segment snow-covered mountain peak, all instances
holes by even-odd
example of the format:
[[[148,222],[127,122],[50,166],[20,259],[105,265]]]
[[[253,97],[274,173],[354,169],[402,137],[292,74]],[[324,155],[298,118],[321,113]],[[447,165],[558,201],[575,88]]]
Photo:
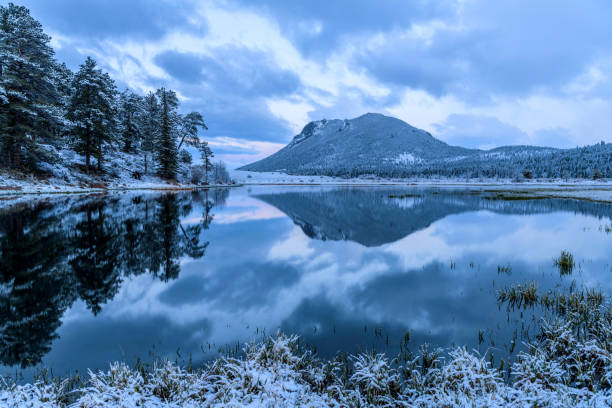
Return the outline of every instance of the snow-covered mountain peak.
[[[291,174],[314,175],[356,176],[366,174],[397,177],[442,175],[465,177],[478,177],[482,175],[490,177],[564,177],[574,173],[579,177],[602,177],[608,174],[612,165],[612,144],[602,144],[587,148],[565,150],[530,146],[506,146],[488,150],[471,149],[449,145],[435,138],[428,132],[410,125],[402,120],[377,113],[367,113],[353,119],[324,119],[308,123],[303,129],[287,146],[270,156],[257,162],[244,166],[240,170],[267,172],[279,171]]]

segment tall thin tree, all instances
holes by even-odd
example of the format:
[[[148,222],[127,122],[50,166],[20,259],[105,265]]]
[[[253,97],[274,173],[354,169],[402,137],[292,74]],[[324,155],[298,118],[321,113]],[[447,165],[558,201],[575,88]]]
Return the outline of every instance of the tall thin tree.
[[[139,126],[141,139],[141,148],[144,158],[144,170],[145,174],[148,174],[148,170],[149,158],[153,156],[155,149],[157,139],[158,141],[160,126],[159,127],[160,112],[159,103],[155,94],[150,92],[144,97],[143,104],[143,111],[140,118],[141,122]]]
[[[158,163],[158,174],[163,178],[169,180],[175,179],[178,168],[178,152],[176,144],[177,133],[177,129],[179,118],[177,111],[178,105],[178,100],[174,91],[161,88],[156,94],[159,101],[160,111],[159,120],[160,124],[157,147]]]

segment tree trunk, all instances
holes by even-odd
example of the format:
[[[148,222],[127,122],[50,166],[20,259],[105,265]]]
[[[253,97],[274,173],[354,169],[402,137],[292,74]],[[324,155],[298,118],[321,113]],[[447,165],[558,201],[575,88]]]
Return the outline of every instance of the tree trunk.
[[[144,174],[147,175],[148,173],[148,166],[147,155],[145,151],[144,158]]]
[[[179,151],[185,139],[186,135],[184,135],[181,139],[181,140],[177,148],[177,151]]]
[[[101,146],[102,142],[100,140],[98,143],[98,147],[97,164],[97,168],[98,172],[101,172],[102,168],[101,170],[102,155]]]
[[[19,142],[16,142],[14,146],[13,165],[13,167],[17,169],[20,167],[21,161],[21,147]]]
[[[90,171],[90,165],[91,145],[91,137],[89,129],[89,126],[86,127],[86,132],[85,137],[86,135],[85,144],[86,164],[86,171],[88,175]]]

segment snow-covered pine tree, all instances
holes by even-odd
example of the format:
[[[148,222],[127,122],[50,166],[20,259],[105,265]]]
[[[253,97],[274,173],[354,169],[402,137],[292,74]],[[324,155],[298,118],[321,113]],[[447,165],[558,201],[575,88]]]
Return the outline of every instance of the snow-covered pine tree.
[[[206,141],[201,141],[198,145],[198,150],[200,151],[205,175],[205,181],[208,185],[208,173],[212,170],[213,166],[211,159],[215,156]]]
[[[48,131],[49,125],[61,120],[54,106],[57,101],[57,93],[52,75],[55,66],[54,51],[49,45],[50,37],[44,33],[41,24],[31,16],[27,8],[10,3],[6,6],[0,6],[0,105],[2,106],[0,142],[1,157],[0,164],[10,168],[36,167],[37,162],[44,156],[44,152],[37,144],[37,137],[51,137],[52,133]]]
[[[65,138],[69,133],[71,128],[71,124],[67,117],[70,102],[73,92],[72,84],[74,79],[74,73],[67,67],[65,63],[57,63],[51,74],[58,94],[56,107],[60,121],[54,124],[50,130],[55,134],[54,141],[65,142]]]
[[[197,147],[199,143],[198,133],[198,129],[201,128],[208,131],[208,127],[206,125],[202,116],[199,112],[190,112],[181,118],[181,139],[177,148],[179,151],[184,142],[185,142],[189,145]]]
[[[119,132],[121,136],[122,144],[122,148],[125,152],[129,152],[133,150],[140,138],[141,132],[139,124],[142,123],[140,118],[143,113],[143,98],[136,94],[130,90],[126,90],[120,93],[119,99],[118,118]]]
[[[75,151],[85,155],[87,172],[90,168],[90,158],[92,154],[97,160],[97,167],[100,172],[103,158],[103,146],[105,142],[110,140],[114,134],[115,116],[115,100],[116,90],[114,82],[109,75],[97,68],[96,63],[91,57],[87,57],[86,61],[81,65],[79,70],[75,75],[73,83],[74,93],[71,99],[69,117],[73,124],[73,133],[76,137]]]
[[[176,144],[176,140],[178,132],[179,116],[177,112],[178,104],[178,99],[174,91],[161,88],[156,93],[159,103],[160,108],[159,123],[160,125],[157,146],[158,168],[158,174],[163,178],[169,180],[175,179],[178,168],[178,153]]]
[[[148,168],[149,158],[154,156],[155,144],[159,137],[160,123],[160,107],[156,95],[150,91],[143,99],[143,110],[139,126],[140,130],[141,142],[140,146],[144,156],[144,170],[146,175],[148,172]]]

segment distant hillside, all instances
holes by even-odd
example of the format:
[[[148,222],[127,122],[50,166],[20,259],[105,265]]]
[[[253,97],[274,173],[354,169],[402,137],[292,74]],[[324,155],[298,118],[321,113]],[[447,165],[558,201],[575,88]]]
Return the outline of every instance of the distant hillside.
[[[612,177],[612,144],[600,144],[583,148],[567,149],[527,146],[507,146],[485,151],[449,145],[435,138],[426,131],[413,127],[398,119],[379,114],[369,113],[350,120],[323,120],[311,122],[286,146],[269,157],[238,169],[261,172],[278,171],[290,174],[345,176],[375,175],[385,177],[439,176],[454,177],[570,177],[585,178]]]

